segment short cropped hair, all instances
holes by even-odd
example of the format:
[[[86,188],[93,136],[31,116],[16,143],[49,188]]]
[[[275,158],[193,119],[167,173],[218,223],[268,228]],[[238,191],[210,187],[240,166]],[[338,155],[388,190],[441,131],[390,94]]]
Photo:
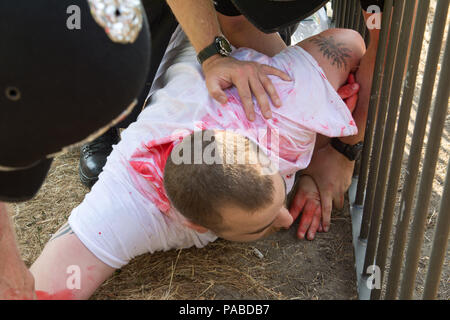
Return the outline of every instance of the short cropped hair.
[[[262,166],[260,162],[253,162],[249,159],[255,159],[258,148],[255,143],[243,136],[227,131],[218,131],[206,130],[204,131],[197,131],[183,139],[181,143],[175,146],[167,160],[164,172],[164,186],[169,199],[174,207],[185,217],[192,222],[216,232],[225,230],[219,210],[225,206],[234,206],[252,212],[265,207],[272,203],[274,194],[272,175],[262,174]],[[265,162],[269,161],[267,156],[260,153],[259,157],[265,157]],[[246,161],[237,161],[239,157]],[[207,158],[212,157],[215,161]]]

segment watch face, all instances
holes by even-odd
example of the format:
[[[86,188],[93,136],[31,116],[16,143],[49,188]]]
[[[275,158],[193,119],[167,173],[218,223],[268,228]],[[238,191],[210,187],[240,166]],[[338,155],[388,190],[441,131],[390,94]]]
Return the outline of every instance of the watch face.
[[[229,43],[225,38],[221,37],[217,37],[216,40],[216,42],[218,46],[219,53],[223,56],[228,56],[231,54],[232,50],[232,49]]]

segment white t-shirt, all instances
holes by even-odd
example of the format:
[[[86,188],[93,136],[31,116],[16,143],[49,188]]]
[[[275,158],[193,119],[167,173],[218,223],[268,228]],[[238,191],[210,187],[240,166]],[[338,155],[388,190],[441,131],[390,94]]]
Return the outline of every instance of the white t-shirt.
[[[287,82],[275,77],[271,77],[282,101],[282,108],[272,108],[273,118],[267,121],[256,108],[256,119],[253,123],[248,121],[235,88],[227,90],[228,102],[222,106],[209,96],[204,80],[201,68],[196,59],[196,53],[179,27],[173,36],[158,72],[150,94],[149,103],[135,123],[122,132],[122,140],[115,146],[97,182],[81,204],[72,211],[69,221],[71,228],[88,249],[103,262],[114,268],[120,268],[138,255],[149,252],[194,246],[201,247],[218,238],[211,232],[201,234],[183,225],[184,217],[170,206],[163,187],[163,170],[166,158],[174,144],[195,130],[208,129],[234,130],[254,141],[270,154],[272,160],[277,161],[280,173],[285,179],[289,191],[293,185],[295,172],[307,167],[311,159],[317,133],[332,137],[356,135],[357,128],[350,112],[326,78],[323,71],[311,55],[298,46],[289,47],[275,57],[271,58],[247,48],[237,50],[232,54],[236,59],[255,61],[273,66],[288,73],[293,81]],[[279,151],[266,142],[268,133],[276,132],[279,143]]]

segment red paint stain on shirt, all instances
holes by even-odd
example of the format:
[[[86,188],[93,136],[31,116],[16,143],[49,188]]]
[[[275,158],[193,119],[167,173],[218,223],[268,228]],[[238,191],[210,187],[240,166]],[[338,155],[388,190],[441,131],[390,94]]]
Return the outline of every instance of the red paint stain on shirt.
[[[170,209],[170,203],[164,189],[163,177],[165,165],[170,154],[174,146],[173,140],[159,145],[155,141],[151,141],[145,145],[143,150],[138,150],[133,154],[132,159],[129,163],[137,173],[150,182],[155,193],[146,193],[146,195],[161,211],[166,212]]]
[[[74,295],[72,291],[68,289],[58,291],[53,294],[49,294],[48,292],[42,291],[36,291],[36,295],[38,300],[72,300],[74,299]]]

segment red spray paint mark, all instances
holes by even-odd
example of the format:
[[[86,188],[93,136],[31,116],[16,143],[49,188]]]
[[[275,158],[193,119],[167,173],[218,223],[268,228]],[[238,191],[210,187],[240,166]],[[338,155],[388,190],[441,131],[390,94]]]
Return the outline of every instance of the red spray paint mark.
[[[53,294],[49,294],[48,292],[42,291],[36,291],[36,295],[38,300],[72,300],[74,299],[74,295],[72,291],[68,289],[67,289],[60,291],[56,292]]]
[[[138,150],[134,153],[130,162],[129,162],[133,169],[148,181],[150,182],[156,194],[147,194],[147,195],[161,211],[166,212],[170,209],[170,203],[164,189],[163,180],[164,169],[167,159],[171,152],[174,146],[173,140],[159,145],[158,146],[154,140],[144,146],[145,150]]]

